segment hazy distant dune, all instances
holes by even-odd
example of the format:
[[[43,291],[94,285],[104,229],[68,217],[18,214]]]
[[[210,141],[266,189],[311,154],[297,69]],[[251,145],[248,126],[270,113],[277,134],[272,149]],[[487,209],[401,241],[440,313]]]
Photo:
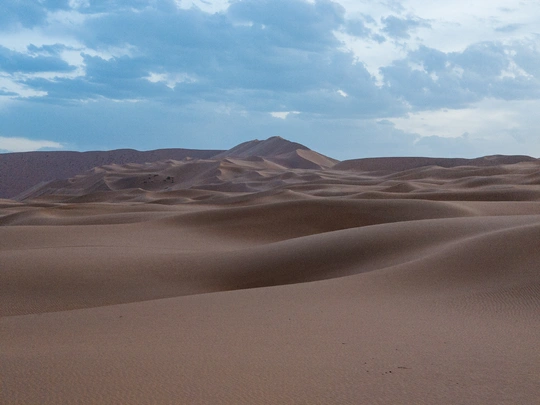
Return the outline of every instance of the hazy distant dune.
[[[524,162],[533,162],[538,160],[529,156],[512,156],[496,155],[494,156],[489,156],[472,159],[454,158],[437,158],[415,157],[392,157],[368,158],[347,160],[340,162],[334,166],[334,169],[341,170],[374,171],[398,172],[428,166],[436,166],[448,168],[462,166],[475,166],[479,167],[496,166],[506,164],[512,164]]]
[[[114,164],[139,163],[152,162],[169,159],[181,160],[187,157],[200,158],[209,158],[221,151],[205,150],[173,149],[165,149],[142,152],[130,149],[122,149],[111,151],[79,152],[59,151],[12,153],[0,154],[0,198],[11,198],[31,187],[41,182],[69,178],[98,166]]]

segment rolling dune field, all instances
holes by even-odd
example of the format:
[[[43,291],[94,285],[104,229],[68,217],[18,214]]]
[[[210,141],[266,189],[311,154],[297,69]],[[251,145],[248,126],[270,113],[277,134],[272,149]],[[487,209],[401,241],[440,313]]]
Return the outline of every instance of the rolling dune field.
[[[279,138],[251,142],[209,158],[104,165],[72,177],[32,187],[21,199],[0,199],[0,404],[535,404],[540,396],[540,161],[530,158],[492,157],[470,161],[393,160],[339,162]]]

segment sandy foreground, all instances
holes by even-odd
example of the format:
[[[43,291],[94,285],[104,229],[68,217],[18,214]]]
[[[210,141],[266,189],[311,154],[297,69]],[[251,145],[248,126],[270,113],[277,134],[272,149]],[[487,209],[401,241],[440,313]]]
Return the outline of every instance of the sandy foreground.
[[[55,194],[47,191],[22,202],[0,199],[0,404],[534,404],[540,396],[540,167],[536,161],[486,168],[432,167],[392,173],[278,168],[276,162],[228,160],[219,167],[220,184],[205,179],[203,186],[164,190],[139,187],[150,171],[164,181],[176,170],[176,184],[189,167],[173,161],[150,167],[136,166],[110,167],[75,180]],[[195,174],[206,179],[209,168]]]

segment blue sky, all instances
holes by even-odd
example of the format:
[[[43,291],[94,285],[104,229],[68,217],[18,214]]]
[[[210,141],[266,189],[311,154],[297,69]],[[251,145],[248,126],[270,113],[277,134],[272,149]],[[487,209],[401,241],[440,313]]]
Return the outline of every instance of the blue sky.
[[[340,159],[374,156],[451,156],[472,157],[493,154],[524,154],[540,157],[540,4],[537,0],[480,0],[474,1],[372,0],[214,0],[2,0],[0,7],[0,152],[39,150],[99,150],[129,148],[143,150],[172,147],[226,149],[244,141],[277,135],[306,145],[322,153]]]

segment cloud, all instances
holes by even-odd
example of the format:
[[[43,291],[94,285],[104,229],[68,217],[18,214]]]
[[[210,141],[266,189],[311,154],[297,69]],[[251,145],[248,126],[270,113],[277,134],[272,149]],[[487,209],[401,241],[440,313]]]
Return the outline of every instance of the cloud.
[[[358,37],[369,37],[372,35],[372,31],[365,23],[365,22],[359,19],[352,19],[347,21],[346,28],[346,32],[351,35]]]
[[[373,30],[369,25],[377,25],[374,19],[366,15],[362,15],[361,18],[354,18],[346,20],[344,27],[344,31],[348,34],[355,37],[360,38],[364,38],[369,39],[378,43],[382,43],[386,41],[386,38]]]
[[[471,158],[478,157],[485,153],[474,141],[470,139],[469,133],[464,133],[457,137],[443,137],[434,135],[420,138],[415,145],[424,156],[449,157],[460,157]]]
[[[523,25],[524,24],[515,23],[511,23],[513,24],[508,24],[496,27],[495,30],[497,32],[507,33],[516,31],[522,27]]]
[[[381,21],[383,25],[382,31],[391,37],[395,39],[410,39],[410,31],[413,31],[419,28],[430,28],[431,26],[429,22],[417,17],[400,18],[393,15],[389,15],[391,16],[381,18]]]
[[[449,54],[450,59],[456,64],[460,66],[464,71],[485,76],[497,76],[509,65],[509,59],[505,52],[503,44],[499,42],[492,41],[473,44],[469,46],[462,52]]]
[[[63,145],[57,142],[44,140],[36,140],[18,137],[4,137],[0,136],[0,152],[19,152],[36,151],[44,149],[62,149]]]
[[[394,62],[390,67],[385,67],[380,69],[383,75],[384,87],[397,97],[401,97],[404,100],[411,106],[412,110],[431,110],[443,108],[459,108],[464,107],[470,103],[479,100],[480,96],[476,94],[467,87],[462,85],[461,71],[448,67],[441,71],[430,73],[422,68],[410,64],[408,60],[401,60]]]
[[[59,57],[57,56],[42,55],[36,54],[32,55],[28,55],[13,51],[2,46],[0,46],[0,70],[6,73],[11,73],[20,72],[24,73],[45,72],[62,72],[73,71],[75,67],[71,66]]]
[[[68,103],[105,98],[117,100],[148,99],[179,105],[209,101],[239,105],[248,110],[261,112],[282,111],[298,111],[324,116],[344,116],[371,117],[381,112],[393,114],[404,109],[401,103],[384,90],[378,89],[373,78],[362,63],[356,63],[353,54],[341,48],[341,44],[333,32],[345,24],[344,9],[335,2],[320,0],[310,3],[301,0],[247,1],[235,2],[225,12],[207,13],[197,8],[183,9],[168,1],[158,0],[143,7],[128,9],[122,1],[114,3],[108,12],[92,15],[75,32],[87,50],[131,49],[128,54],[108,57],[87,51],[81,52],[84,75],[51,79],[44,77],[23,78],[25,84],[47,94],[46,102]],[[84,12],[97,12],[91,2]],[[339,89],[349,97],[335,97]],[[41,47],[41,53],[49,48]]]
[[[540,79],[540,47],[535,37],[533,40],[519,41],[515,42],[509,50],[513,54],[513,59],[517,65],[527,73],[536,79]]]
[[[48,13],[57,10],[68,9],[69,5],[67,0],[44,0],[40,1],[26,0],[3,0],[0,4],[0,26],[6,28],[15,27],[20,24],[21,26],[29,28],[42,24],[46,19]]]
[[[460,136],[465,132],[476,133],[486,133],[496,128],[513,128],[517,126],[519,122],[516,113],[519,103],[513,103],[512,108],[505,102],[493,99],[489,99],[476,103],[467,108],[434,110],[411,113],[406,117],[393,118],[389,119],[399,128],[406,131],[415,131],[421,136],[425,137],[434,135],[443,137],[454,138]]]
[[[478,120],[488,121],[505,108],[498,106],[476,107],[489,100],[513,107],[515,102],[540,100],[540,50],[534,24],[539,8],[531,2],[504,12],[505,0],[476,3],[460,0],[455,4],[414,0],[395,1],[313,0],[115,0],[23,1],[7,0],[0,5],[0,92],[1,100],[0,133],[42,137],[80,148],[188,146],[198,147],[215,142],[227,146],[225,138],[242,140],[277,133],[329,151],[328,134],[341,142],[343,150],[334,154],[341,157],[354,150],[374,154],[435,154],[446,147],[456,151],[500,136],[499,146],[535,144],[527,140],[527,128],[540,128],[540,123],[521,114],[519,120],[485,128],[478,128],[468,114],[458,129],[459,112],[478,114]],[[436,122],[447,122],[450,133]],[[460,138],[465,131],[471,134],[468,139]]]
[[[494,99],[486,99],[473,104],[467,108],[455,109],[448,109],[411,113],[408,117],[392,118],[388,119],[396,128],[405,132],[414,132],[419,136],[414,145],[425,154],[444,156],[451,150],[454,156],[472,157],[489,154],[527,154],[533,156],[540,156],[540,142],[536,134],[540,127],[540,118],[534,111],[540,107],[540,100],[518,100],[510,101]]]
[[[493,98],[509,100],[540,98],[540,72],[534,62],[540,61],[540,54],[537,50],[518,43],[507,45],[495,41],[471,44],[462,52],[445,53],[431,48],[420,46],[417,50],[409,52],[406,58],[396,61],[389,66],[381,68],[387,90],[397,97],[402,97],[416,110],[430,110],[442,108],[463,108],[470,104],[486,98]]]
[[[324,45],[336,44],[336,40],[331,31],[344,23],[344,8],[337,3],[327,0],[319,0],[312,3],[292,0],[246,0],[231,4],[227,13],[233,20],[244,22],[251,22],[257,25],[261,25],[268,29],[267,35],[271,36],[275,45],[287,46],[292,43],[297,48],[306,47],[306,49],[320,48]]]
[[[251,112],[296,111],[320,116],[368,118],[405,114],[409,105],[414,109],[427,109],[463,107],[484,97],[516,98],[535,95],[535,82],[512,68],[508,46],[495,42],[472,44],[461,52],[447,53],[421,45],[380,70],[380,77],[375,78],[353,54],[344,48],[334,33],[342,29],[376,43],[385,40],[379,33],[383,33],[395,39],[406,40],[415,29],[430,27],[431,21],[409,14],[403,18],[392,14],[380,18],[381,26],[371,16],[359,14],[347,20],[343,6],[326,0],[310,2],[298,0],[251,0],[237,1],[215,13],[206,12],[197,7],[182,8],[172,1],[163,0],[131,2],[116,0],[105,9],[97,2],[80,3],[75,10],[92,17],[81,20],[79,25],[64,27],[81,41],[83,74],[74,77],[12,76],[12,80],[48,95],[39,102],[69,103],[106,98],[113,100],[151,99],[184,106],[204,100],[239,105]],[[60,55],[68,48],[57,45],[29,46],[27,55],[4,49],[4,72],[24,71],[74,70]],[[130,49],[123,55],[104,56],[110,49]],[[529,60],[534,53],[520,48],[519,58]],[[534,62],[524,67],[520,70],[534,69]],[[349,97],[335,97],[341,90]],[[396,4],[385,4],[390,9],[395,9]]]
[[[229,6],[229,0],[216,0],[212,1],[202,0],[176,0],[176,5],[179,7],[184,9],[197,8],[209,13],[214,13],[226,10]]]
[[[300,113],[297,111],[284,111],[282,112],[271,112],[270,115],[275,118],[283,119],[283,120],[285,119],[291,114],[295,115]]]

